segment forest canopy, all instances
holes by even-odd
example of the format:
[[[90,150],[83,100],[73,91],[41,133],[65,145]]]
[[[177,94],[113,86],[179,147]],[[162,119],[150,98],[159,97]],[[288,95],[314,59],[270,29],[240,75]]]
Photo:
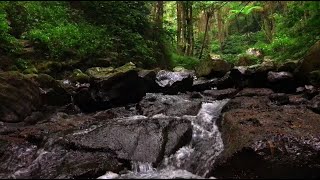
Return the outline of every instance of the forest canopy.
[[[304,56],[307,49],[320,39],[320,3],[316,1],[12,1],[1,1],[0,6],[0,47],[1,55],[11,57],[15,66],[10,68],[24,70],[43,61],[70,62],[74,60],[87,61],[94,58],[108,58],[112,66],[119,66],[131,61],[139,67],[148,68],[160,67],[165,68],[172,68],[176,66],[182,66],[192,70],[200,61],[211,55],[217,55],[228,62],[237,63],[240,57],[246,56],[246,51],[250,48],[258,49],[266,56],[280,62],[290,59],[298,59]],[[262,61],[257,57],[251,57],[255,63]]]

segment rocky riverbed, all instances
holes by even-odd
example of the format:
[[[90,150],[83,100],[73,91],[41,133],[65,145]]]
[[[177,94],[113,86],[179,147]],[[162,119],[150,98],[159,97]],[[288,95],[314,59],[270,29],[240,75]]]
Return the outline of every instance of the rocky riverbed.
[[[7,178],[179,178],[320,178],[320,122],[320,90],[315,86],[297,80],[295,73],[276,69],[265,64],[254,66],[230,67],[224,75],[208,78],[197,78],[193,71],[141,70],[131,63],[118,68],[91,68],[83,75],[57,80],[46,74],[32,75],[25,75],[15,72],[0,72],[0,160],[0,178]]]

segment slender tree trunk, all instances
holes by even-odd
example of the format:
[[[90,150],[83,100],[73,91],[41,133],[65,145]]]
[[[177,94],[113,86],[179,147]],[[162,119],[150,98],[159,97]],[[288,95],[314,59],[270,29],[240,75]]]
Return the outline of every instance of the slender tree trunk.
[[[179,55],[181,52],[181,47],[182,41],[181,43],[182,39],[181,41],[182,31],[182,9],[181,2],[177,1],[176,0],[177,8],[177,48]]]
[[[222,10],[218,9],[217,13],[217,17],[218,33],[218,39],[220,44],[220,48],[222,48],[222,44],[224,40],[224,38],[223,33],[224,35],[223,28],[223,24],[222,20],[221,11]]]
[[[206,19],[205,32],[201,48],[199,56],[199,59],[203,58],[202,57],[203,51],[205,44],[206,39],[208,31],[209,20],[210,18],[210,14],[208,11],[206,14]]]
[[[164,2],[162,1],[157,1],[156,16],[156,22],[155,20],[158,29],[161,30],[163,29],[163,8]]]
[[[185,52],[186,46],[186,7],[185,2],[182,1],[181,3],[182,7],[181,22],[182,22],[181,26],[181,30],[182,38],[181,37],[182,47],[181,45],[182,49],[181,48],[182,52]]]

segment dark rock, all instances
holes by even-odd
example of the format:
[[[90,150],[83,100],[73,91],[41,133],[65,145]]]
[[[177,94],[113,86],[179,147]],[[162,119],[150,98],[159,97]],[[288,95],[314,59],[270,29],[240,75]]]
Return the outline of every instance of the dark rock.
[[[317,71],[313,71],[308,74],[308,78],[310,83],[311,84],[318,87],[320,86],[320,70],[315,70]]]
[[[315,112],[320,114],[320,95],[316,95],[318,96],[313,97],[308,105],[309,106],[307,107]]]
[[[250,96],[248,97],[257,96],[267,96],[272,94],[274,92],[270,89],[266,88],[246,88],[242,90],[235,96]]]
[[[65,89],[61,83],[53,78],[49,75],[45,74],[40,74],[38,75],[30,76],[30,80],[31,79],[36,82],[40,89],[42,102],[43,104],[55,106],[60,106],[65,105],[71,103],[71,94]]]
[[[191,122],[187,120],[168,117],[162,118],[140,118],[136,119],[128,118],[109,121],[108,123],[101,126],[96,126],[89,128],[90,130],[71,133],[64,138],[64,141],[67,145],[75,147],[79,149],[86,149],[97,150],[105,152],[115,153],[118,158],[143,162],[158,163],[163,159],[164,155],[169,155],[173,153],[191,140],[192,130]]]
[[[308,101],[307,99],[302,96],[304,95],[289,95],[289,103],[291,104],[298,105],[302,105],[307,103]]]
[[[24,75],[17,72],[2,72],[0,75],[0,121],[7,122],[18,122],[22,121],[29,115],[40,107],[41,101],[39,89],[35,83],[30,80]]]
[[[265,98],[265,96],[252,98],[243,96],[230,100],[229,104],[238,104],[238,106],[233,105],[231,108],[225,108],[222,121],[220,127],[225,148],[212,171],[211,175],[218,178],[303,178],[313,178],[320,177],[320,160],[319,131],[320,125],[319,123],[320,115],[309,110],[302,106],[298,107],[294,106],[269,106],[269,101],[257,101],[257,99]],[[257,106],[255,108],[249,107],[243,104],[252,104],[253,100]]]
[[[138,76],[143,79],[143,81],[147,89],[147,92],[157,92],[159,89],[158,84],[156,82],[156,76],[157,72],[154,70],[141,70],[138,72]]]
[[[188,90],[191,90],[193,82],[193,75],[188,72],[173,72],[162,70],[158,72],[156,76],[156,82],[160,88],[160,91],[167,94],[176,94],[179,92],[184,92]]]
[[[220,100],[228,98],[231,98],[236,95],[238,91],[236,89],[230,88],[229,89],[217,90],[205,90],[203,93],[204,95],[209,96],[214,99],[216,100]]]
[[[290,102],[289,100],[289,96],[287,94],[281,93],[277,93],[269,95],[269,99],[273,102],[278,105],[284,105],[289,103]]]
[[[99,71],[95,71],[89,73],[95,80],[89,88],[85,88],[79,89],[74,98],[74,102],[81,110],[86,112],[90,112],[107,109],[115,106],[119,106],[131,103],[135,103],[142,99],[146,92],[148,87],[144,83],[143,78],[139,77],[137,71],[132,63],[129,63],[125,65],[115,69],[109,72]]]
[[[201,101],[199,100],[192,100],[188,98],[183,96],[171,95],[153,94],[147,93],[147,95],[138,103],[138,107],[137,107],[141,114],[147,116],[152,116],[157,114],[161,114],[161,113],[168,116],[175,116],[192,115],[196,115],[201,107]]]
[[[279,64],[278,63],[278,67],[277,70],[280,71],[285,71],[287,72],[294,73],[298,67],[298,61],[295,61],[289,60],[283,63]]]
[[[218,82],[218,79],[217,78],[213,79],[209,79],[209,80],[203,78],[199,78],[199,79],[193,81],[192,90],[195,91],[202,91],[206,90],[211,89],[211,88],[216,86]]]
[[[295,92],[297,85],[292,74],[288,72],[275,72],[269,71],[268,74],[268,82],[271,84],[269,85],[274,91],[281,92]]]

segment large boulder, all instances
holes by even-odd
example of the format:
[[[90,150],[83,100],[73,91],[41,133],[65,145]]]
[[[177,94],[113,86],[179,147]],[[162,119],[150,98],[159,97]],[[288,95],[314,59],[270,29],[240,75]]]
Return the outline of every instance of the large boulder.
[[[168,156],[183,146],[190,142],[192,135],[192,128],[190,120],[170,117],[160,117],[150,118],[142,117],[134,118],[130,117],[128,118],[116,119],[109,121],[105,124],[98,126],[94,125],[88,128],[91,130],[87,131],[83,130],[71,133],[65,136],[63,141],[65,145],[83,149],[88,149],[92,151],[100,151],[114,153],[116,157],[122,159],[159,164],[166,154]]]
[[[317,41],[309,50],[307,53],[307,55],[302,59],[300,67],[298,68],[299,72],[305,75],[311,72],[312,71],[319,70],[320,68],[320,60],[319,62],[320,56],[320,41]]]
[[[27,76],[35,82],[40,89],[42,103],[46,105],[56,106],[60,106],[65,105],[71,103],[71,92],[68,92],[68,91],[63,85],[60,81],[55,80],[54,78],[49,75],[45,74],[41,74],[37,75],[33,75]]]
[[[230,100],[223,110],[223,117],[220,124],[224,146],[224,150],[218,159],[212,171],[211,175],[218,178],[313,178],[320,177],[320,163],[318,160],[320,157],[319,135],[320,127],[319,121],[320,115],[313,112],[304,106],[283,105],[288,103],[288,97],[284,94],[275,94],[270,96],[258,96],[254,98],[243,96]]]
[[[1,72],[0,75],[0,121],[7,122],[11,122],[11,123],[23,121],[25,117],[26,117],[39,108],[41,104],[41,100],[40,93],[39,89],[35,83],[29,79],[24,75],[17,72]]]
[[[233,66],[229,63],[221,59],[214,59],[208,58],[206,59],[201,61],[197,67],[196,66],[195,70],[197,77],[221,77],[225,75],[232,67]]]
[[[279,72],[277,72],[269,71],[267,75],[268,82],[270,83],[267,85],[275,91],[282,92],[295,92],[296,89],[298,85],[297,84],[295,81],[293,74],[289,72],[283,72],[285,71]]]
[[[162,92],[168,94],[176,94],[179,92],[184,92],[188,90],[191,90],[193,82],[193,74],[189,72],[174,72],[163,70],[161,70],[157,73],[156,78],[156,83],[158,84],[160,92]]]
[[[91,69],[87,70],[87,72],[94,80],[90,86],[79,89],[74,98],[75,103],[82,111],[89,112],[106,109],[115,106],[125,105],[125,104],[138,102],[145,94],[148,88],[144,83],[143,79],[139,76],[138,71],[133,63],[128,63],[116,69],[110,68],[107,70],[99,68]]]

